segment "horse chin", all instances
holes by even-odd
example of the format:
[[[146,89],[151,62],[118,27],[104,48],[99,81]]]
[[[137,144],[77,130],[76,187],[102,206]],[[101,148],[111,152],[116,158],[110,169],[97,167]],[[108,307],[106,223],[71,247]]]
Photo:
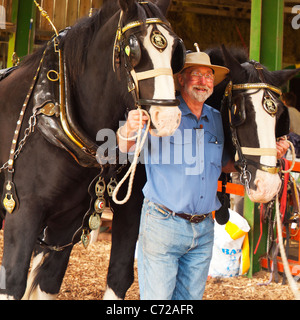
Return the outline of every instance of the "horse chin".
[[[270,201],[279,193],[281,186],[281,180],[278,174],[274,174],[268,173],[257,169],[256,178],[254,182],[256,188],[255,189],[250,189],[249,199],[254,202],[261,203],[266,203]]]
[[[178,128],[180,124],[181,120],[181,112],[179,108],[177,107],[156,107],[152,106],[150,110],[150,114],[152,123],[152,127],[150,130],[150,134],[154,136],[162,137],[167,136],[172,136]]]

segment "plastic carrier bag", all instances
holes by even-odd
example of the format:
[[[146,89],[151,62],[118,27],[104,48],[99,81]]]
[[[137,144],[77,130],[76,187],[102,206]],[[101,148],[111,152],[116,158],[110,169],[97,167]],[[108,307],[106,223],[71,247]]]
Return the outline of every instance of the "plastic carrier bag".
[[[215,229],[213,253],[209,273],[210,277],[231,277],[243,275],[248,271],[250,266],[248,233],[250,228],[246,220],[236,212],[229,209],[230,216],[228,222],[224,225],[215,224]]]

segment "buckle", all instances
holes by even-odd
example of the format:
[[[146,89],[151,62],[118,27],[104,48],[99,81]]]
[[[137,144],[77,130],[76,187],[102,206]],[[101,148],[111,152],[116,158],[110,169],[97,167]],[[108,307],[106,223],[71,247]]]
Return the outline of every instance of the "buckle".
[[[199,218],[200,217],[196,215],[192,215],[189,221],[189,222],[193,223],[194,218],[198,218],[197,217]]]
[[[204,214],[202,215],[192,215],[189,221],[189,222],[194,223],[199,223],[203,221],[208,215],[209,214]]]

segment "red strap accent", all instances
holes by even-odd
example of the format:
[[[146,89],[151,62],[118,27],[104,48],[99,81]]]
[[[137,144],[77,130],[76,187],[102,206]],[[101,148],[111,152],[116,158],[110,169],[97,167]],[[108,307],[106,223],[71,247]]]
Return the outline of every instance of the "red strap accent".
[[[282,222],[283,222],[286,210],[287,202],[287,189],[289,178],[289,173],[285,173],[284,176],[284,184],[282,196],[280,202],[280,211],[282,215]],[[288,160],[284,158],[284,170],[288,170],[289,168],[289,164]]]

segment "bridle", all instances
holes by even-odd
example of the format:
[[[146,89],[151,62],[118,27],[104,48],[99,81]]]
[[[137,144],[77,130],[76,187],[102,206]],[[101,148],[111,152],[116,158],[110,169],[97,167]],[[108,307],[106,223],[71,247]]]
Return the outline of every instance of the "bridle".
[[[185,49],[182,40],[178,38],[176,39],[179,43],[178,47],[183,49],[180,50],[181,58],[181,63],[176,70],[169,68],[158,68],[141,72],[135,72],[135,66],[141,58],[141,50],[134,32],[127,37],[126,38],[128,31],[144,25],[154,25],[152,33],[150,37],[152,45],[161,53],[167,48],[168,44],[167,40],[155,25],[162,25],[166,30],[171,30],[171,26],[169,22],[156,18],[148,18],[144,21],[140,20],[130,22],[123,27],[123,11],[121,11],[113,49],[113,69],[119,76],[121,63],[121,59],[123,58],[127,81],[128,90],[133,96],[135,107],[140,108],[149,108],[150,106],[171,107],[178,107],[181,102],[177,99],[140,99],[139,81],[155,78],[162,75],[173,77],[173,74],[180,71],[181,67],[183,67],[185,59]],[[139,4],[145,6],[145,10],[149,12],[148,1],[139,1]]]
[[[246,119],[246,113],[243,107],[238,111],[238,106],[233,101],[233,91],[256,90],[258,91],[246,94],[251,95],[260,90],[264,90],[264,96],[262,106],[264,109],[270,116],[275,117],[278,110],[278,99],[275,95],[281,95],[282,91],[278,88],[272,85],[266,83],[265,78],[262,72],[263,68],[261,64],[253,60],[248,63],[252,63],[259,75],[260,83],[233,84],[231,80],[227,86],[225,91],[223,103],[227,101],[227,105],[229,116],[229,122],[232,135],[232,141],[236,150],[235,165],[236,169],[240,172],[240,181],[246,187],[248,194],[250,189],[249,186],[252,176],[247,166],[251,165],[258,169],[271,174],[279,174],[281,167],[278,161],[276,166],[272,166],[261,164],[260,162],[251,160],[246,156],[270,156],[277,157],[277,152],[276,148],[257,148],[241,147],[237,134],[237,127],[241,125]]]

